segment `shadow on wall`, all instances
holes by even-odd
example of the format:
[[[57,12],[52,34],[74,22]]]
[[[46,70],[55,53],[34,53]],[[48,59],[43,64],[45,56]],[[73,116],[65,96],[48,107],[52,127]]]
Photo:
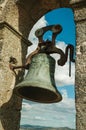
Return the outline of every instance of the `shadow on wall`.
[[[19,117],[20,119],[20,114],[21,106],[20,101],[21,103],[21,99],[18,99],[14,94],[9,101],[7,103],[3,104],[3,107],[2,105],[0,109],[1,121],[2,125],[4,130],[19,130],[19,125],[18,125],[20,122]],[[20,104],[18,107],[18,102]],[[17,125],[14,125],[15,124]]]
[[[18,98],[15,94],[12,94],[12,96],[9,101],[3,104],[0,108],[0,117],[3,129],[4,130],[19,130],[20,124],[20,115],[21,117],[20,113],[22,104],[22,100],[19,96]],[[28,16],[27,16],[25,11],[22,7],[18,6],[19,16],[19,30],[23,36],[24,37],[27,39],[28,39],[29,29],[28,30],[29,26]],[[27,53],[27,46],[21,38],[21,49],[22,57],[21,61],[22,59],[22,64],[24,64],[26,55]],[[16,77],[16,84],[18,84],[22,79],[23,81],[24,72],[25,71],[18,71],[18,75]],[[6,17],[10,17],[10,16],[7,15]],[[12,16],[11,15],[11,20],[12,20]],[[14,13],[13,15],[15,15]]]
[[[20,118],[21,114],[20,116],[21,112],[20,114],[22,103],[22,99],[19,97],[18,97],[14,94],[13,93],[9,101],[3,104],[0,109],[0,117],[3,128],[3,130],[19,130],[20,124],[19,126],[20,122]],[[24,74],[20,71],[16,78],[17,80],[16,79],[16,84],[21,81],[20,80],[19,78]]]

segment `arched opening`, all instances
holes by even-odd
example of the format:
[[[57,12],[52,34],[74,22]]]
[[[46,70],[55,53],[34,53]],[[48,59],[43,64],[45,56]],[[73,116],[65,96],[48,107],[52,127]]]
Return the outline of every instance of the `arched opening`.
[[[63,67],[56,65],[55,76],[56,85],[61,93],[63,97],[63,99],[61,102],[52,104],[42,104],[29,101],[25,100],[23,101],[22,108],[21,123],[21,127],[26,128],[40,128],[40,129],[45,127],[50,128],[59,128],[64,127],[62,128],[68,127],[69,129],[70,130],[70,128],[75,129],[76,125],[75,120],[76,120],[75,113],[75,88],[74,83],[75,85],[75,65],[73,62],[71,65],[71,77],[69,77],[69,63],[68,59],[66,63]],[[56,9],[46,14],[35,24],[30,33],[29,38],[29,39],[33,44],[32,46],[28,48],[28,53],[31,53],[37,47],[38,41],[38,40],[34,34],[34,33],[36,30],[37,29],[48,25],[57,24],[61,24],[61,25],[63,29],[61,33],[56,37],[56,45],[64,51],[65,51],[66,46],[69,44],[71,44],[75,47],[76,36],[75,35],[75,26],[73,13],[71,9],[69,8],[58,8],[60,9]],[[50,31],[46,33],[43,38],[46,40],[48,39],[51,40],[52,34]],[[59,55],[57,54],[53,55],[52,55],[56,60],[59,59]]]

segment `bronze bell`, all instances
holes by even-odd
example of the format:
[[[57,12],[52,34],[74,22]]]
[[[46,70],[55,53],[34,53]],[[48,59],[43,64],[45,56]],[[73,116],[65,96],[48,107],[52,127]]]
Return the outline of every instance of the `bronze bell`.
[[[62,27],[61,26],[57,24],[56,26],[52,25],[38,29],[35,33],[35,34],[37,37],[39,42],[37,48],[29,55],[28,56],[26,61],[24,65],[20,66],[15,66],[11,64],[15,63],[15,59],[11,57],[9,66],[11,70],[16,74],[15,69],[21,68],[28,69],[28,72],[24,80],[20,83],[14,88],[14,92],[21,97],[29,100],[38,102],[43,103],[53,103],[58,102],[62,100],[62,97],[58,90],[57,90],[54,77],[55,69],[55,62],[54,58],[49,55],[55,53],[60,54],[60,58],[57,63],[61,66],[65,65],[65,64],[67,61],[68,56],[68,52],[70,49],[69,64],[69,76],[71,76],[71,62],[75,62],[74,55],[74,46],[70,44],[66,47],[65,53],[60,49],[55,46],[55,40],[57,35],[62,31]],[[47,31],[50,30],[52,31],[52,41],[47,40],[45,41],[43,40],[43,36],[46,31]]]
[[[53,103],[58,102],[62,100],[62,96],[61,95],[57,89],[55,83],[54,75],[55,69],[55,62],[54,58],[44,53],[39,53],[37,54],[32,58],[28,73],[27,74],[24,80],[20,83],[14,88],[14,92],[19,96],[25,99],[38,102],[43,103]]]

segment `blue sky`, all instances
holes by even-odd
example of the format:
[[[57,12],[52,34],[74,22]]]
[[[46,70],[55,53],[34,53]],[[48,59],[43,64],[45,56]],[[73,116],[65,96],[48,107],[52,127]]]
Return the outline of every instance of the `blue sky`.
[[[75,24],[73,18],[74,20],[74,16],[71,9],[65,8],[61,9],[61,8],[57,10],[53,10],[51,14],[51,12],[47,14],[46,14],[45,18],[47,22],[48,21],[47,25],[48,23],[48,25],[55,24],[60,24],[62,26],[63,30],[62,31],[57,38],[59,41],[64,41],[66,43],[70,43],[75,45]]]
[[[56,85],[58,89],[61,93],[63,97],[63,99],[60,103],[48,104],[37,103],[25,100],[23,101],[22,108],[21,124],[26,124],[35,125],[57,127],[66,127],[75,128],[75,113],[76,115],[75,108],[75,85],[74,87],[75,81],[75,65],[76,64],[72,63],[72,71],[71,76],[70,78],[68,72],[69,74],[68,68],[69,70],[69,66],[68,61],[63,67],[56,65],[55,74],[55,79]],[[29,38],[29,39],[33,44],[32,46],[28,48],[28,54],[32,52],[37,46],[38,42],[38,40],[34,34],[35,31],[39,28],[44,27],[48,25],[56,24],[60,24],[61,25],[63,29],[61,33],[57,36],[56,41],[56,46],[64,51],[66,47],[69,43],[75,46],[75,39],[76,41],[75,32],[75,26],[73,13],[71,9],[67,8],[59,8],[61,9],[57,9],[50,12],[44,16],[35,24],[30,33]],[[44,39],[51,39],[51,34],[53,34],[49,31],[44,35]],[[55,55],[52,55],[56,60],[59,59],[59,55],[57,54],[53,54]]]

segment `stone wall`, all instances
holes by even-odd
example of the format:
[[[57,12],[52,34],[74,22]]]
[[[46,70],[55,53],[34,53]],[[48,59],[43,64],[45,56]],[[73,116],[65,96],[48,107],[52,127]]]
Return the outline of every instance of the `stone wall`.
[[[0,130],[19,130],[20,118],[20,114],[22,102],[22,99],[13,94],[13,89],[18,82],[19,82],[23,79],[24,71],[20,70],[16,71],[16,75],[10,70],[9,65],[10,57],[16,58],[17,62],[17,65],[21,65],[24,64],[27,51],[27,44],[30,45],[29,40],[28,42],[27,37],[29,32],[28,27],[28,21],[27,23],[28,18],[23,9],[21,9],[16,5],[15,1],[11,0],[7,1],[5,1],[6,3],[6,5],[2,5],[3,3],[1,5],[0,30]],[[21,16],[19,12],[21,10],[22,14],[22,16]],[[23,20],[21,22],[18,20],[22,19],[23,16]],[[27,31],[24,31],[25,30]]]
[[[80,8],[76,10],[75,9],[74,15],[75,13],[75,20],[77,21],[76,26],[76,30],[77,34],[76,32],[77,39],[76,44],[77,42],[76,53],[76,74],[75,78],[76,90],[76,102],[77,118],[76,116],[77,121],[76,119],[77,130],[85,130],[86,128],[86,121],[85,123],[86,117],[86,8],[82,7],[84,8]]]

